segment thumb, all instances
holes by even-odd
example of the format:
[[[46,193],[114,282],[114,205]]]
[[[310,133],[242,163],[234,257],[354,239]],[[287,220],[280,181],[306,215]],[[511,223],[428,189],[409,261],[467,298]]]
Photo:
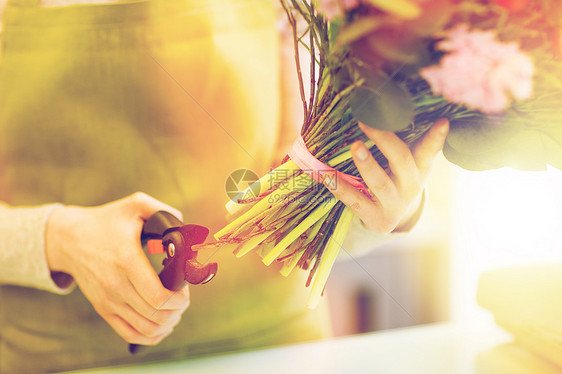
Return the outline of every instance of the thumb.
[[[142,192],[137,192],[124,198],[123,201],[134,206],[137,211],[142,219],[146,220],[155,213],[160,210],[166,211],[176,216],[179,220],[183,221],[183,217],[182,213],[178,210]]]
[[[449,130],[449,121],[445,118],[440,118],[431,128],[416,144],[412,152],[414,159],[422,177],[424,178],[427,176],[433,160],[443,147],[447,135]]]

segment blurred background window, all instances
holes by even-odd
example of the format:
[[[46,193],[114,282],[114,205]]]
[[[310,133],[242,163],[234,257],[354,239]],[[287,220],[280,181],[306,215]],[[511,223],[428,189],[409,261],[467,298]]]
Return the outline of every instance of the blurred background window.
[[[351,257],[344,253],[332,272],[327,288],[334,324],[334,331],[337,336],[444,321],[467,323],[493,323],[492,314],[477,305],[476,294],[479,276],[483,271],[519,265],[562,261],[562,172],[553,168],[539,172],[524,172],[506,168],[482,172],[470,172],[450,164],[441,156],[436,162],[427,184],[427,204],[421,220],[408,237],[394,241],[361,257]]]

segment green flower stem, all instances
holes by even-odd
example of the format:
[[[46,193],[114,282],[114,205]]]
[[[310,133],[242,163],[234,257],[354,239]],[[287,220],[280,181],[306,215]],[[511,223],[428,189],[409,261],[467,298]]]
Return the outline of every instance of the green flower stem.
[[[279,209],[273,210],[272,206],[272,211],[266,216],[265,216],[263,220],[259,222],[259,225],[264,229],[270,227],[276,227],[276,224],[286,216],[285,212],[283,211],[287,210],[282,208],[284,207],[279,207]]]
[[[253,205],[249,210],[230,223],[214,235],[217,240],[224,239],[226,236],[236,234],[235,236],[239,235],[247,229],[249,230],[248,234],[252,231],[257,221],[279,209],[284,209],[286,202],[286,198],[289,198],[289,195],[309,188],[313,181],[308,175],[299,174],[293,176],[288,179],[283,181],[270,195],[264,197]],[[298,212],[292,212],[293,208],[288,209],[290,218]],[[307,213],[305,211],[301,213]]]
[[[214,234],[215,239],[219,240],[224,237],[238,227],[246,223],[247,221],[252,220],[256,216],[272,206],[274,204],[270,200],[270,198],[263,198],[256,203],[253,207],[243,214],[227,225],[221,230]],[[276,199],[279,200],[279,197]]]
[[[287,206],[283,209],[282,214],[278,218],[268,224],[277,227],[281,227],[285,226],[285,223],[297,220],[298,218],[303,216],[309,209],[308,208],[304,209],[302,205],[298,205],[297,207]]]
[[[256,235],[252,237],[248,240],[242,244],[240,246],[237,250],[235,256],[238,258],[240,258],[252,250],[265,240],[270,236],[276,232],[274,231],[270,231],[262,234]]]
[[[305,251],[306,246],[315,238],[323,224],[329,213],[327,212],[313,225],[312,229],[309,233],[307,238],[302,245],[300,250],[292,256],[289,260],[285,261],[284,265],[280,272],[282,275],[287,276],[291,273],[303,255]]]
[[[327,116],[321,126],[322,128],[318,136],[311,138],[307,138],[306,144],[309,149],[317,158],[321,159],[320,155],[322,150],[330,144],[338,134],[338,130],[325,130],[328,129],[332,129],[336,128],[347,127],[348,124],[340,122],[346,111],[347,100],[341,100],[333,109],[329,116]]]
[[[333,198],[322,204],[313,211],[293,230],[285,235],[281,241],[266,255],[263,257],[262,261],[268,266],[294,241],[311,226],[331,210],[338,200]]]
[[[232,199],[225,204],[227,211],[231,214],[235,214],[240,209],[249,204],[241,204],[237,203],[238,200],[251,193],[259,186],[259,190],[258,195],[266,192],[268,188],[280,182],[279,178],[284,175],[285,171],[289,173],[300,169],[298,167],[290,158],[289,160],[266,174]]]
[[[232,238],[237,238],[241,236],[250,236],[250,234],[256,230],[259,230],[259,226],[256,224],[270,215],[277,210],[279,202],[277,202],[267,209],[263,210],[261,213],[257,214],[246,222],[233,229],[228,235]]]
[[[296,219],[291,219],[286,221],[284,225],[279,229],[280,234],[277,239],[276,244],[285,237],[295,230],[304,220],[311,213],[310,210],[304,210],[298,215]],[[295,245],[299,243],[302,245],[302,235],[306,235],[306,231],[299,236],[291,243],[285,248],[281,254],[276,257],[277,261],[282,261],[293,252],[299,249]],[[264,252],[264,256],[272,250],[275,246],[275,245],[268,251]]]
[[[286,199],[284,194],[274,194],[263,198],[262,201],[266,200],[272,204],[261,212],[257,213],[245,222],[243,222],[229,233],[229,238],[251,237],[257,234],[261,234],[264,230],[269,231],[265,225],[269,226],[280,227],[284,226],[284,223],[288,221],[296,221],[307,212],[300,209],[296,209],[293,207],[286,204]],[[286,195],[290,196],[296,194],[299,190],[293,190]],[[272,222],[267,223],[269,218],[274,216],[278,217]]]
[[[305,141],[313,140],[325,130],[325,126],[321,125],[326,121],[326,119],[332,112],[341,99],[351,94],[355,88],[362,84],[363,80],[352,84],[341,91],[336,95],[335,95],[328,108],[323,112],[321,116],[316,122],[317,124],[311,132],[312,133],[307,134]]]
[[[347,144],[343,143],[362,137],[366,136],[357,128],[353,130],[353,126],[357,123],[353,121],[342,122],[340,118],[344,115],[338,113],[337,115],[340,122],[332,126],[343,129],[345,131],[335,131],[327,135],[318,142],[316,150],[314,153],[316,158],[324,162],[326,158],[329,158],[333,154],[337,152]]]
[[[318,93],[316,99],[315,107],[318,107],[318,103],[321,98],[324,98],[324,96],[330,87],[331,85],[331,78],[327,71],[327,69],[324,69],[320,80],[319,82],[319,86]]]
[[[318,234],[307,246],[304,255],[298,263],[297,266],[304,270],[308,270],[312,261],[316,256],[320,249],[325,247],[327,240],[332,234],[334,228],[343,210],[343,203],[338,202],[335,207],[331,210],[326,218],[323,222]],[[306,287],[310,286],[308,280],[306,286]],[[309,278],[311,278],[310,273],[309,274]]]
[[[313,309],[317,306],[324,289],[327,279],[335,261],[353,218],[353,213],[350,209],[346,207],[341,215],[332,235],[329,240],[324,252],[324,256],[316,261],[321,261],[317,272],[314,278],[310,296],[307,303],[308,308]]]

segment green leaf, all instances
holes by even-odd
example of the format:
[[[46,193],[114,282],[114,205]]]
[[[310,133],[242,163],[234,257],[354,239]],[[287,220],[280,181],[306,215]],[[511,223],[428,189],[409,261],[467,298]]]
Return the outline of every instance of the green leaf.
[[[562,127],[560,123],[554,123],[547,125],[533,126],[523,122],[512,122],[508,120],[503,123],[493,123],[478,121],[471,122],[465,121],[452,121],[451,129],[443,150],[445,157],[451,162],[469,170],[486,170],[507,166],[521,170],[545,170],[547,163],[562,170]]]
[[[379,17],[364,17],[354,20],[353,22],[341,27],[340,27],[338,36],[335,45],[334,49],[337,50],[343,46],[346,46],[372,33],[384,25],[383,20]]]
[[[328,37],[330,46],[330,50],[334,49],[339,37],[340,30],[342,26],[345,22],[342,18],[337,18],[328,23]]]
[[[513,134],[513,128],[501,122],[501,118],[497,117],[498,119],[495,124],[493,121],[487,121],[481,118],[471,119],[462,119],[451,121],[451,128],[448,136],[446,140],[447,144],[458,152],[468,155],[475,155],[488,152],[494,149],[500,148],[505,144]]]
[[[482,155],[477,156],[462,154],[453,148],[447,143],[445,143],[443,149],[443,153],[445,157],[448,161],[461,167],[467,170],[476,171],[480,171],[500,168],[505,165],[493,163],[490,157],[486,157]]]
[[[414,44],[401,40],[397,40],[394,38],[381,35],[373,35],[367,39],[367,43],[376,55],[387,61],[395,61],[403,63],[412,64],[417,63],[419,58],[417,48],[422,45],[418,40]]]
[[[383,77],[369,77],[366,81],[364,85],[356,89],[351,100],[351,106],[354,117],[368,126],[379,129],[393,132],[400,131],[408,127],[412,120],[414,115],[414,105],[410,96],[406,90],[391,79]]]

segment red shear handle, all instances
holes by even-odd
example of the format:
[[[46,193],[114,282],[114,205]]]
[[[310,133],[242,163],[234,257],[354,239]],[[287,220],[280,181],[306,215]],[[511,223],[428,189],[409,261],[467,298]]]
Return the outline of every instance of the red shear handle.
[[[169,256],[163,261],[164,267],[159,276],[164,286],[169,289],[175,291],[181,289],[188,284],[202,284],[208,282],[216,275],[217,269],[217,264],[213,263],[203,265],[196,260],[197,252],[191,249],[192,245],[203,243],[208,235],[209,230],[203,226],[193,225],[185,225],[178,228],[171,229],[166,231],[162,240],[163,247]]]
[[[158,275],[164,287],[173,291],[181,290],[189,283],[194,285],[207,283],[216,275],[218,264],[212,263],[203,265],[196,260],[197,251],[192,250],[192,245],[203,243],[209,232],[208,228],[197,225],[185,225],[173,215],[164,211],[158,211],[145,222],[141,236],[141,241],[148,240],[147,247],[149,253],[166,253],[167,255],[163,262],[164,267]],[[140,346],[135,344],[129,344],[129,351],[133,354],[139,350]]]
[[[168,289],[176,291],[189,284],[202,284],[211,280],[217,272],[217,263],[203,265],[196,260],[197,252],[192,250],[193,245],[203,243],[208,235],[209,231],[206,227],[195,225],[185,225],[178,219],[170,213],[165,211],[158,211],[145,222],[141,236],[141,241],[148,240],[147,245],[148,253],[167,253],[167,257],[163,262],[164,267],[159,275],[163,285]]]

